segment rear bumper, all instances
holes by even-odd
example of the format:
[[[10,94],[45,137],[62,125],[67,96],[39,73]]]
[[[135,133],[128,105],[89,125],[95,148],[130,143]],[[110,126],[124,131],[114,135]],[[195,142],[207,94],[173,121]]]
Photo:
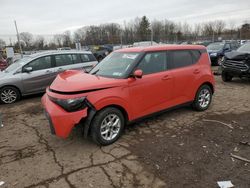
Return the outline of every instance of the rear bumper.
[[[54,103],[49,99],[47,94],[45,94],[42,98],[42,103],[44,107],[45,111],[45,114],[49,122],[51,133],[54,134],[59,137],[63,138],[67,138],[70,134],[75,125],[79,124],[82,119],[87,117],[87,112],[88,108],[85,109],[80,111],[74,112],[67,112],[64,110],[59,106]]]

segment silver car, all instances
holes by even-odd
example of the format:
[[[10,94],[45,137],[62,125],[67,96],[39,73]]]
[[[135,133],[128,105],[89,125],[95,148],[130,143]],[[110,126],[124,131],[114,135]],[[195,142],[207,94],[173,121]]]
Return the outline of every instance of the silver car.
[[[46,87],[50,85],[58,74],[66,70],[73,69],[86,70],[90,70],[93,66],[97,64],[96,58],[94,56],[91,52],[79,51],[52,51],[48,52],[44,52],[31,55],[23,58],[11,65],[5,70],[0,73],[0,103],[10,104],[15,102],[23,96],[44,92],[46,89]]]

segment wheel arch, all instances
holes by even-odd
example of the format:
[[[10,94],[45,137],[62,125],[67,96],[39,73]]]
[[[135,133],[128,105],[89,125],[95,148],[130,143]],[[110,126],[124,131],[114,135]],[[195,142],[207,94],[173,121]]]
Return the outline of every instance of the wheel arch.
[[[121,111],[124,117],[125,121],[126,124],[129,120],[129,117],[127,112],[125,108],[120,105],[115,104],[111,104],[106,106],[105,106],[99,110],[98,111],[102,110],[106,108],[111,107],[116,108]]]
[[[208,85],[210,88],[213,94],[214,94],[215,91],[214,86],[211,82],[205,82],[201,84],[198,89],[204,85]]]
[[[92,122],[98,112],[106,108],[110,107],[117,108],[119,110],[120,110],[124,117],[125,122],[125,126],[126,124],[129,120],[129,116],[127,111],[122,105],[118,104],[107,104],[109,105],[101,106],[103,107],[96,109],[93,105],[90,109],[89,107],[88,114],[88,116],[86,120],[85,119],[83,123],[84,127],[83,126],[84,133],[84,137],[86,138],[90,135],[91,125]]]

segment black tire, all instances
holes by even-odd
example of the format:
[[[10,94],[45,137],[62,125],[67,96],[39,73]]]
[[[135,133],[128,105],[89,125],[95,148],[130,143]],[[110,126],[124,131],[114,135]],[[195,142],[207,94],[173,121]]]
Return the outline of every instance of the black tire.
[[[91,124],[91,136],[94,142],[100,145],[104,146],[109,145],[117,141],[120,137],[123,131],[125,123],[125,121],[124,117],[122,113],[119,109],[112,107],[108,107],[98,112],[97,113],[93,120]],[[114,115],[118,117],[120,121],[120,128],[116,136],[113,138],[109,140],[104,138],[101,133],[101,126],[106,118],[108,118],[108,116],[110,116]],[[109,131],[109,135],[111,134]]]
[[[204,111],[208,109],[212,101],[212,95],[213,95],[211,87],[207,85],[202,85],[198,90],[196,94],[195,99],[193,102],[192,107],[193,105],[194,110],[199,111]],[[206,101],[202,101],[204,102],[204,105],[202,105],[200,101],[201,100],[202,100],[200,95],[203,94],[201,93],[205,91],[208,92],[209,96],[209,99],[208,104],[205,105],[205,102],[208,102]],[[205,98],[204,100],[206,100]]]
[[[232,81],[233,76],[229,75],[227,72],[223,71],[222,72],[221,76],[223,81],[225,82],[229,82]]]
[[[10,104],[14,103],[19,100],[20,100],[21,96],[19,90],[17,88],[9,86],[5,87],[4,87],[0,89],[0,103],[5,104]],[[9,101],[8,99],[5,100],[4,98],[7,91],[7,94],[9,90],[12,95],[12,97],[9,97]]]

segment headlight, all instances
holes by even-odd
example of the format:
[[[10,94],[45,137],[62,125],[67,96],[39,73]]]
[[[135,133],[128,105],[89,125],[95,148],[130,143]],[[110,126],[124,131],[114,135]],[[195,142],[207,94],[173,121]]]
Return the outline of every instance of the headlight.
[[[217,53],[211,53],[210,56],[217,56]]]
[[[60,99],[54,98],[49,96],[50,100],[52,101],[61,107],[68,112],[73,112],[85,109],[87,106],[87,104],[85,100],[86,100],[86,97],[77,98],[71,99]]]

